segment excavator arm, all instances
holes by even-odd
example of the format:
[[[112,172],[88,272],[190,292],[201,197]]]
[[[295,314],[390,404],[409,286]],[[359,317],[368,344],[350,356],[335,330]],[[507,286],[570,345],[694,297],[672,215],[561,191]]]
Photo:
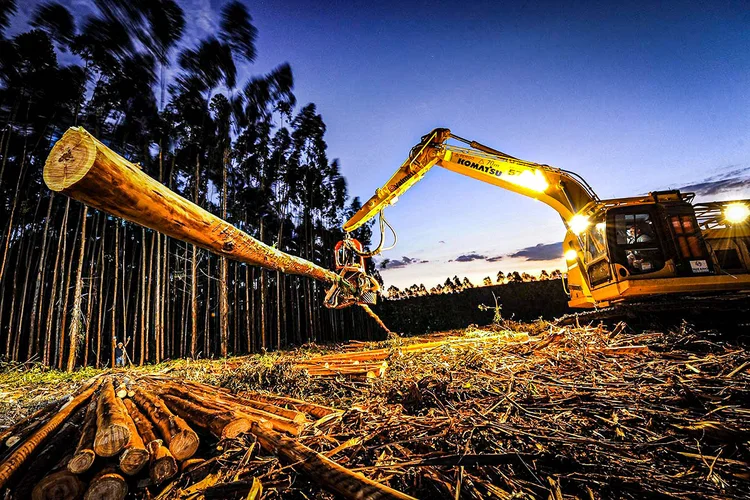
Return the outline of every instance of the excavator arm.
[[[386,183],[342,226],[348,237],[336,247],[337,268],[343,278],[351,286],[346,291],[335,283],[327,294],[325,304],[331,308],[340,308],[356,303],[373,304],[379,285],[365,271],[362,258],[378,254],[382,248],[385,219],[381,217],[381,244],[372,252],[363,252],[357,241],[351,239],[348,235],[382,212],[384,208],[396,202],[398,198],[420,180],[435,165],[538,200],[550,206],[559,213],[566,227],[570,230],[578,215],[587,224],[584,214],[587,208],[596,205],[598,198],[586,182],[575,174],[545,165],[524,161],[473,141],[469,141],[451,133],[449,129],[438,128],[426,135],[411,151],[407,159]],[[446,143],[450,139],[464,143],[469,147],[462,147]]]
[[[395,203],[399,197],[420,180],[435,165],[538,200],[550,206],[558,212],[567,227],[576,215],[584,212],[588,205],[598,201],[598,197],[584,180],[574,173],[545,165],[524,161],[473,141],[469,141],[451,133],[449,129],[438,128],[426,135],[411,151],[409,156],[396,172],[343,226],[344,231],[351,232],[362,226],[388,206]],[[450,139],[465,143],[469,147],[461,147],[446,143]]]

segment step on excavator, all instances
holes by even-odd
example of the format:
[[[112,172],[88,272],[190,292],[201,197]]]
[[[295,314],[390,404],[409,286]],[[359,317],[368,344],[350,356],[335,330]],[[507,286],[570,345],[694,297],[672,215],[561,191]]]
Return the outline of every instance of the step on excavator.
[[[364,252],[356,240],[348,238],[336,245],[336,264],[345,280],[352,285],[346,292],[337,284],[329,291],[326,303],[329,307],[342,307],[357,303],[372,304],[378,291],[377,282],[365,273],[364,260],[383,251],[383,234],[385,226],[393,230],[383,217],[383,211],[421,179],[436,165],[452,171],[538,200],[550,206],[559,214],[567,231],[563,243],[563,252],[568,268],[565,283],[569,307],[600,310],[629,304],[656,303],[668,299],[685,307],[693,307],[699,299],[710,299],[705,304],[727,303],[734,301],[750,304],[750,200],[693,203],[695,195],[674,190],[652,192],[647,195],[601,200],[584,179],[572,172],[519,159],[497,150],[452,134],[448,128],[437,128],[422,138],[393,176],[342,227],[347,235],[380,214],[381,242],[373,252]],[[463,146],[448,144],[449,140],[460,142]]]

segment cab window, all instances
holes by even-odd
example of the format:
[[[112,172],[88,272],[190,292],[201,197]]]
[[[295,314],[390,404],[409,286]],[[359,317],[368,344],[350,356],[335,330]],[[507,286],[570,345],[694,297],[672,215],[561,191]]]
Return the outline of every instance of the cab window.
[[[651,214],[647,213],[633,213],[619,214],[615,215],[616,244],[624,252],[625,260],[622,264],[626,266],[631,274],[643,274],[658,271],[664,267],[664,258],[658,243],[658,240]]]

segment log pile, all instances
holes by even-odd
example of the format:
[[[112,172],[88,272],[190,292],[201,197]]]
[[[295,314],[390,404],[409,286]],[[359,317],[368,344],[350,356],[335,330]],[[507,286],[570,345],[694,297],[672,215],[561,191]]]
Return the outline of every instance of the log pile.
[[[3,432],[3,436],[16,438],[0,457],[0,493],[7,487],[8,498],[61,499],[121,499],[134,490],[139,497],[161,493],[163,498],[178,497],[185,492],[179,487],[182,476],[192,477],[215,457],[200,458],[200,450],[210,451],[205,442],[220,443],[236,440],[246,435],[254,437],[263,449],[290,463],[304,462],[299,469],[323,487],[350,498],[412,498],[383,485],[374,482],[339,465],[301,443],[297,438],[305,427],[322,418],[341,415],[340,411],[321,405],[281,396],[256,394],[237,396],[226,390],[199,383],[152,375],[122,381],[113,376],[103,375],[90,380],[66,404],[53,403]]]

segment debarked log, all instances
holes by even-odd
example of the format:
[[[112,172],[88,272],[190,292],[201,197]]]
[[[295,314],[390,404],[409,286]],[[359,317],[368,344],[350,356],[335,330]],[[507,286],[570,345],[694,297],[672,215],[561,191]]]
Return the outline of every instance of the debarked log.
[[[182,418],[176,415],[156,396],[142,388],[135,388],[133,399],[140,409],[144,412],[159,431],[174,458],[181,461],[191,457],[195,454],[200,443],[198,436]]]
[[[173,396],[168,394],[161,397],[169,408],[177,414],[199,428],[207,430],[218,439],[233,438],[250,430],[251,421],[239,414],[230,410],[213,408],[191,402],[180,397]]]
[[[130,432],[130,438],[119,458],[119,467],[125,474],[132,475],[137,473],[148,463],[149,457],[149,453],[142,439],[134,422],[121,399],[117,398],[118,403],[120,404],[126,417],[126,423]]]
[[[281,272],[306,276],[329,283],[339,282],[344,286],[348,285],[337,274],[304,259],[287,254],[263,243],[177,194],[147,175],[138,167],[115,153],[81,127],[71,127],[55,145],[49,155],[44,168],[44,180],[49,188],[103,211],[235,260]]]
[[[90,483],[88,488],[84,496],[84,500],[97,500],[101,499],[116,500],[120,500],[124,499],[128,492],[128,486],[123,476],[118,473],[114,467],[109,467],[104,469],[94,476]]]
[[[109,377],[104,383],[99,395],[97,407],[97,428],[94,443],[94,450],[98,456],[110,457],[119,453],[130,441],[130,428],[128,424],[129,417],[115,394],[112,381]]]
[[[163,445],[163,441],[156,437],[155,431],[151,422],[137,407],[131,399],[124,399],[123,401],[138,430],[138,432],[145,443],[150,456],[149,467],[149,473],[152,480],[155,484],[159,484],[172,477],[177,473],[178,469],[177,462],[168,449]]]
[[[95,453],[93,447],[96,434],[97,406],[98,401],[94,394],[89,403],[83,423],[82,432],[75,451],[67,466],[69,471],[76,474],[80,474],[90,469],[95,459]]]

